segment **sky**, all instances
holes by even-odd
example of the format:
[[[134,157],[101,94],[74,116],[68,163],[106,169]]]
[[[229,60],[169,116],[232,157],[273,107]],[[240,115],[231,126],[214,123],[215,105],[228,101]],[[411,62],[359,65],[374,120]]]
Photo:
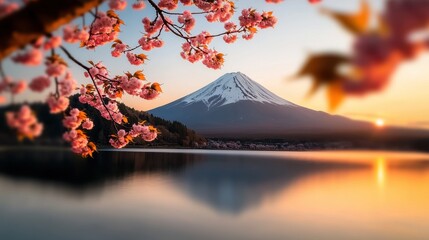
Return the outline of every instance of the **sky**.
[[[226,44],[220,39],[214,41],[212,47],[225,54],[225,65],[219,70],[212,70],[199,63],[192,64],[182,59],[179,54],[181,49],[182,40],[168,33],[163,33],[164,47],[148,52],[149,61],[142,67],[131,67],[125,56],[118,59],[110,56],[110,46],[101,47],[91,51],[80,49],[75,45],[65,45],[75,56],[83,62],[90,60],[95,62],[102,61],[114,76],[128,71],[143,70],[148,81],[162,83],[163,93],[158,99],[150,101],[143,100],[137,97],[125,97],[123,101],[128,105],[140,110],[149,110],[180,98],[201,88],[228,72],[242,72],[282,98],[302,106],[316,110],[329,111],[324,90],[309,99],[305,98],[311,83],[309,78],[291,80],[310,53],[328,52],[349,53],[354,39],[335,22],[320,12],[320,7],[346,11],[356,11],[360,3],[359,0],[326,0],[318,6],[311,5],[305,0],[287,0],[277,5],[267,4],[262,0],[238,0],[236,5],[238,9],[253,7],[259,10],[273,11],[278,19],[277,25],[272,29],[261,30],[252,41],[239,40],[234,44]],[[346,116],[351,118],[372,121],[381,118],[389,125],[429,128],[429,96],[427,92],[429,88],[428,70],[429,54],[425,54],[414,61],[402,65],[396,73],[385,91],[369,95],[362,98],[350,97],[335,111],[330,113]],[[135,46],[143,31],[141,20],[144,16],[154,16],[153,12],[148,9],[138,12],[128,9],[118,14],[126,23],[119,38],[131,46]],[[7,60],[4,65],[7,74],[19,78],[29,79],[42,73],[43,69],[16,66]],[[212,33],[220,32],[223,24],[208,24],[202,19],[193,32],[197,33],[204,29]],[[88,83],[88,79],[83,78],[83,70],[70,63],[73,74],[80,83]],[[27,93],[17,99],[41,100],[46,98],[47,93],[43,96]],[[375,12],[380,11],[384,4],[384,0],[369,0]],[[135,53],[144,53],[141,49]]]

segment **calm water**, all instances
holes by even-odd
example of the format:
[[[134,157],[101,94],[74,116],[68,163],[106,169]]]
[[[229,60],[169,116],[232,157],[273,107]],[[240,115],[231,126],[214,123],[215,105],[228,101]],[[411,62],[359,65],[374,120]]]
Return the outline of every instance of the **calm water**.
[[[80,160],[67,152],[40,150],[36,151],[0,151],[0,239],[44,239],[78,240],[95,239],[172,239],[176,240],[241,239],[381,239],[429,239],[429,155],[413,153],[371,152],[307,152],[301,153],[279,152],[185,151],[166,152],[162,151],[142,152],[103,152],[95,159]]]

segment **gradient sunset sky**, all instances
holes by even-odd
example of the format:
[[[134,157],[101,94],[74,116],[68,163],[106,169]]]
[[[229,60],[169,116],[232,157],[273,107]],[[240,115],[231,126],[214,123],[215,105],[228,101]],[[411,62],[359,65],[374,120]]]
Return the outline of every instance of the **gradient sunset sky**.
[[[242,72],[282,98],[308,108],[324,111],[328,110],[325,91],[321,91],[312,98],[306,99],[306,94],[310,87],[310,79],[289,80],[297,72],[309,54],[329,51],[349,54],[353,38],[334,21],[320,13],[320,6],[336,10],[355,11],[359,5],[359,0],[326,0],[318,6],[311,5],[305,0],[286,0],[280,5],[267,4],[261,0],[238,0],[236,5],[238,9],[253,7],[259,10],[273,11],[279,21],[275,28],[260,31],[252,41],[238,40],[235,44],[227,45],[220,39],[213,42],[212,47],[225,54],[226,62],[221,70],[212,70],[199,63],[192,64],[183,60],[179,54],[182,40],[168,33],[164,33],[162,38],[165,42],[165,47],[146,53],[150,59],[142,68],[148,80],[161,83],[164,92],[157,100],[147,101],[134,96],[123,98],[126,104],[140,110],[148,110],[171,102],[203,87],[227,72]],[[380,117],[389,125],[398,125],[410,127],[429,127],[429,54],[424,54],[415,61],[401,65],[385,91],[360,98],[348,98],[334,113],[352,118],[373,121]],[[113,76],[128,71],[132,72],[141,68],[131,67],[124,55],[119,59],[110,57],[110,45],[90,51],[80,49],[75,45],[65,44],[67,48],[75,52],[75,56],[82,61],[93,60],[94,62],[103,61]],[[155,14],[149,9],[138,12],[131,10],[129,6],[126,11],[118,13],[126,23],[120,36],[121,40],[134,47],[143,32],[142,17]],[[32,68],[17,66],[6,60],[4,67],[8,75],[28,79],[42,73],[44,68]],[[211,33],[221,32],[222,24],[206,24],[200,20],[200,25],[194,30],[194,34],[206,28]],[[81,83],[90,83],[83,76],[83,71],[71,62],[69,62],[75,77]],[[26,92],[24,96],[19,96],[18,100],[26,99],[41,100],[46,99],[47,91],[43,96]],[[369,0],[375,12],[383,9],[384,0]]]

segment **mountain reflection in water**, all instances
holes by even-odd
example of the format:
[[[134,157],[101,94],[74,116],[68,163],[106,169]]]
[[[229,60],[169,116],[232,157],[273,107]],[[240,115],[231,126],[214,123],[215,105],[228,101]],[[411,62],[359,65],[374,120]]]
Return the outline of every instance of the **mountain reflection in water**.
[[[142,152],[145,150],[102,151],[93,159],[81,159],[66,151],[33,150],[0,150],[0,239],[27,239],[32,234],[42,239],[57,239],[59,233],[62,239],[89,239],[99,235],[106,239],[117,239],[118,235],[126,234],[126,239],[286,239],[404,239],[423,239],[429,232],[429,156],[422,154],[411,154],[372,152],[310,152],[304,153],[270,152],[162,151]]]

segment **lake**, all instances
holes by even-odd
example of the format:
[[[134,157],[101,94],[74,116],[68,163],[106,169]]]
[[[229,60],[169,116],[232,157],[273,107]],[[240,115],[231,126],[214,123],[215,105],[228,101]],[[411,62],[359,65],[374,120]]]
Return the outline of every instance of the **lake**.
[[[0,149],[0,239],[10,240],[19,239],[68,240],[105,239],[160,239],[189,240],[232,239],[236,240],[265,239],[275,240],[280,239],[429,239],[429,155],[417,153],[353,151],[301,152],[269,152],[190,150],[150,150],[128,149],[121,151],[102,151],[93,159],[81,159],[66,151],[39,148],[27,150],[16,150]]]

